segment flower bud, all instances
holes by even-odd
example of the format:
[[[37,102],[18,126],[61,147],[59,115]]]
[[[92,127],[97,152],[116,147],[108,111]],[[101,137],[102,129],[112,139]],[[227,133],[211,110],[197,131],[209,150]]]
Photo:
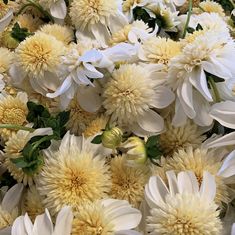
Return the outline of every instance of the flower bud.
[[[111,130],[107,130],[103,132],[102,137],[102,142],[103,146],[107,148],[114,149],[116,148],[121,144],[122,138],[123,133],[122,130],[117,127],[112,128]]]
[[[145,146],[145,142],[141,139],[137,137],[130,137],[123,145],[124,148],[127,149],[126,158],[127,161],[130,165],[143,164],[146,162],[147,158],[147,154]]]
[[[15,39],[12,37],[11,32],[12,31],[6,31],[2,33],[2,36],[1,41],[2,45],[8,48],[9,49],[15,49],[19,44],[19,42]]]

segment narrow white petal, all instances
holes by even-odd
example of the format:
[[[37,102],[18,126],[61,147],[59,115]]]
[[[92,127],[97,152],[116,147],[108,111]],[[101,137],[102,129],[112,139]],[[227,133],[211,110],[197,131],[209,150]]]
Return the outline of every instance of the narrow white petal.
[[[218,175],[222,176],[223,177],[229,177],[235,175],[235,150],[231,152],[225,159],[222,166],[221,167],[218,173]]]
[[[0,20],[0,32],[3,32],[5,28],[9,25],[13,17],[13,10],[9,10],[6,15],[2,18]]]
[[[12,228],[11,235],[28,235],[25,229],[24,222],[24,216],[21,216],[17,218],[14,222]]]
[[[216,193],[216,188],[215,177],[208,172],[206,170],[203,174],[203,180],[200,189],[200,193],[201,197],[202,197],[209,201],[213,201],[215,197]]]
[[[65,18],[67,13],[67,9],[66,4],[64,0],[58,0],[54,2],[50,8],[50,12],[52,16],[59,19],[63,19]]]

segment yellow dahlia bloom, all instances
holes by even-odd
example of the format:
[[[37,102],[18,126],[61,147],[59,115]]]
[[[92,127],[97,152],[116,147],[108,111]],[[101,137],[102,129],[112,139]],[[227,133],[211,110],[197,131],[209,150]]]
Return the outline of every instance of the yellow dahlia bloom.
[[[110,178],[108,166],[105,163],[105,158],[99,155],[100,152],[96,153],[99,146],[91,144],[90,140],[86,140],[81,137],[76,137],[67,133],[62,141],[58,151],[50,151],[52,150],[45,151],[45,164],[37,179],[37,188],[41,196],[44,197],[43,202],[46,208],[50,209],[50,210],[53,215],[59,211],[65,204],[75,208],[86,202],[91,202],[105,197],[110,190]]]

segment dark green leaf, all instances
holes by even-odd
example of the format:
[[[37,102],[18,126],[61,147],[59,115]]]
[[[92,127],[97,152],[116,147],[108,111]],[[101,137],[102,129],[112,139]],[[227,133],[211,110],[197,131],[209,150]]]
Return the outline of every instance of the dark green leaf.
[[[25,40],[26,37],[34,35],[32,33],[28,32],[28,29],[26,28],[21,28],[19,24],[17,23],[15,23],[13,27],[11,32],[11,36],[19,42],[23,42],[21,41]]]
[[[11,159],[11,160],[15,165],[17,168],[24,168],[28,166],[29,164],[30,163],[26,162],[24,157],[18,157],[20,158]]]
[[[197,31],[202,30],[203,30],[203,28],[199,23],[196,27],[196,29]]]
[[[102,135],[97,135],[91,142],[91,143],[96,144],[101,144],[102,142]]]
[[[60,112],[57,116],[56,119],[60,121],[59,122],[60,127],[62,127],[67,124],[67,123],[69,120],[70,115],[70,111],[62,111],[64,112]]]
[[[188,27],[187,30],[188,33],[192,33],[196,30],[194,28]]]

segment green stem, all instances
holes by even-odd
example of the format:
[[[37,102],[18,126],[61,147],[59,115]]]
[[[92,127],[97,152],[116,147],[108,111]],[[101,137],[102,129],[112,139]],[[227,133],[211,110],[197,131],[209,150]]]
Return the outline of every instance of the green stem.
[[[183,32],[182,38],[185,38],[187,31],[187,30],[190,20],[192,12],[192,7],[193,5],[192,0],[189,0],[189,6],[188,11],[187,18]]]
[[[10,124],[0,124],[0,128],[12,129],[19,130],[23,130],[31,132],[35,131],[35,129],[33,128],[22,126]]]
[[[229,0],[231,4],[233,7],[234,9],[235,7],[235,2],[234,4],[233,0]]]
[[[215,82],[211,76],[209,76],[208,79],[208,81],[213,92],[214,96],[215,103],[216,102],[221,102],[221,98]]]
[[[35,8],[41,13],[45,16],[49,18],[49,20],[53,22],[54,24],[54,20],[50,13],[48,13],[48,12],[44,10],[42,6],[36,3],[32,0],[27,0],[28,3],[24,5],[23,6],[18,12],[17,15],[21,14],[26,8],[31,6]]]

